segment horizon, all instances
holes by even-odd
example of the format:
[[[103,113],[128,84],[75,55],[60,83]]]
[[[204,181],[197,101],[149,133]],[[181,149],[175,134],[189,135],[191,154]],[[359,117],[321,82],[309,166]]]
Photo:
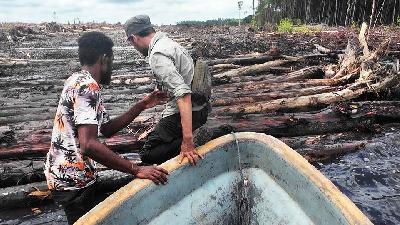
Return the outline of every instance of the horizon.
[[[56,2],[49,0],[32,0],[28,1],[18,0],[0,0],[1,7],[0,10],[0,23],[30,23],[35,24],[55,22],[61,24],[94,23],[100,23],[115,24],[119,22],[122,24],[131,17],[140,14],[145,14],[149,15],[153,24],[158,25],[175,25],[179,22],[186,21],[200,21],[224,19],[239,18],[238,0],[223,0],[219,1],[207,0],[135,0],[131,1],[127,0],[88,0],[83,2],[75,0],[60,0]],[[252,15],[252,0],[243,0],[243,4],[240,18],[243,19],[247,15]],[[108,9],[106,12],[104,8]]]

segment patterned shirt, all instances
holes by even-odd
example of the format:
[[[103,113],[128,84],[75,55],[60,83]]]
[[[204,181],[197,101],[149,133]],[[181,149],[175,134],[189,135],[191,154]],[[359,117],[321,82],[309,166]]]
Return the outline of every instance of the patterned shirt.
[[[80,150],[77,126],[83,124],[93,124],[98,125],[98,134],[100,131],[100,126],[109,121],[109,117],[104,108],[102,99],[100,93],[100,88],[89,72],[83,70],[75,73],[66,80],[60,99],[54,121],[51,144],[47,157],[45,165],[45,173],[49,189],[62,190],[74,190],[86,187],[94,183],[97,176],[93,160],[87,157],[83,156]]]

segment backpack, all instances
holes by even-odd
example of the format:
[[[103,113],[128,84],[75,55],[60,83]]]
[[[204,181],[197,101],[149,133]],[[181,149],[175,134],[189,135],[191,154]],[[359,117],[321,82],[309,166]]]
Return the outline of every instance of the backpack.
[[[192,102],[196,104],[197,105],[203,105],[207,103],[207,107],[209,108],[209,113],[211,110],[210,102],[211,94],[211,86],[212,88],[211,74],[209,68],[207,64],[207,61],[201,60],[197,60],[195,64],[194,70],[194,74],[191,87],[192,91]]]

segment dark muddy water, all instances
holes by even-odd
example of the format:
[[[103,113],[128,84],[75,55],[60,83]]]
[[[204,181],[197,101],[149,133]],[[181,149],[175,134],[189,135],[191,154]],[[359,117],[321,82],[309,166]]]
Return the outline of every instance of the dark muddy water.
[[[367,215],[374,224],[379,225],[396,225],[400,224],[400,133],[388,133],[383,137],[372,140],[372,144],[367,144],[363,150],[343,156],[333,162],[325,164],[319,164],[319,170],[326,176],[347,196]]]

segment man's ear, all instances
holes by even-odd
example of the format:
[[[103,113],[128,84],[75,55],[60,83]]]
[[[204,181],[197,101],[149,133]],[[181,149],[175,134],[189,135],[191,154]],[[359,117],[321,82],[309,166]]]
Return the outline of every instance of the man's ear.
[[[100,61],[100,63],[101,65],[106,64],[107,57],[106,54],[102,54],[104,55],[101,55],[99,59]]]

